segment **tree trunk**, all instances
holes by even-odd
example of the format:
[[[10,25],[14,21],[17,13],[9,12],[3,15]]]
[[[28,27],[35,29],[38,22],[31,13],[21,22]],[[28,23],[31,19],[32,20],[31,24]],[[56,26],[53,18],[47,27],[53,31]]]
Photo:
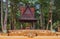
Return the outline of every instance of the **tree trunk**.
[[[47,29],[50,23],[50,29],[52,32],[52,0],[50,0],[50,5],[49,10],[50,8],[49,12],[49,16],[47,26]]]
[[[10,22],[11,30],[14,30],[14,25],[13,14],[13,6],[10,2],[10,4],[11,8],[10,6],[11,10],[10,17]]]
[[[16,7],[12,10],[14,10],[13,16],[14,24],[14,29],[16,29],[16,16],[17,10],[17,6],[16,3],[14,7]]]
[[[51,19],[50,17],[51,22],[51,26],[50,30],[52,31],[52,0],[50,2],[50,13]]]
[[[7,21],[8,9],[8,0],[6,0],[6,10],[4,20],[4,33],[8,32],[7,31]]]
[[[40,10],[41,14],[40,12],[40,24],[41,30],[43,26],[42,21],[42,7]]]
[[[13,29],[13,31],[16,27],[16,18],[17,6],[15,4],[11,4],[11,10],[10,17],[11,15],[11,20],[10,25],[11,23],[11,29]],[[14,7],[16,8],[13,8]]]
[[[3,33],[3,0],[1,0],[1,21],[2,31]]]

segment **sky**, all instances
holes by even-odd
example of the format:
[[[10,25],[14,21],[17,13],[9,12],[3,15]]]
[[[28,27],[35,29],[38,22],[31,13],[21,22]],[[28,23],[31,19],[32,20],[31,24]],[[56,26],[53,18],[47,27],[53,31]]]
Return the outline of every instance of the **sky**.
[[[3,2],[6,2],[6,0],[3,0]]]

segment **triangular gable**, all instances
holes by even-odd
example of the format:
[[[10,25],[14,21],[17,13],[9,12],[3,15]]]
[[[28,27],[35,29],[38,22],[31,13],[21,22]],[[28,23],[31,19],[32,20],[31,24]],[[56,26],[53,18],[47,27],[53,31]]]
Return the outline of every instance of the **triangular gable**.
[[[26,18],[30,18],[34,17],[34,15],[29,7],[27,6],[23,14],[22,13],[22,17]]]

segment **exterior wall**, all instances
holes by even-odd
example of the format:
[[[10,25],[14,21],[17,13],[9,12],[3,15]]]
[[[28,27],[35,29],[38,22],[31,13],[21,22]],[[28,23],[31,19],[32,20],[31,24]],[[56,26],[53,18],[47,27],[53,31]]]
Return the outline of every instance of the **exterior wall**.
[[[0,21],[1,19],[1,0],[0,1]]]
[[[0,19],[1,17],[1,0],[0,1]]]
[[[1,0],[0,1],[0,26],[1,24]],[[1,31],[1,27],[0,29]]]

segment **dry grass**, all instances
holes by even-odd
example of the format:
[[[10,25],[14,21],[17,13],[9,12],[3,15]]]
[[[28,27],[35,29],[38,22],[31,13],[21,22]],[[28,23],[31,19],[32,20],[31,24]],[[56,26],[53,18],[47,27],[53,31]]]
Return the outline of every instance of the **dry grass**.
[[[31,38],[22,36],[3,36],[1,37],[0,38],[1,39],[60,39],[60,37],[56,36],[39,36]]]
[[[48,30],[9,30],[9,33],[0,33],[0,36],[31,36],[29,35],[36,36],[60,36],[60,32],[52,32]]]

